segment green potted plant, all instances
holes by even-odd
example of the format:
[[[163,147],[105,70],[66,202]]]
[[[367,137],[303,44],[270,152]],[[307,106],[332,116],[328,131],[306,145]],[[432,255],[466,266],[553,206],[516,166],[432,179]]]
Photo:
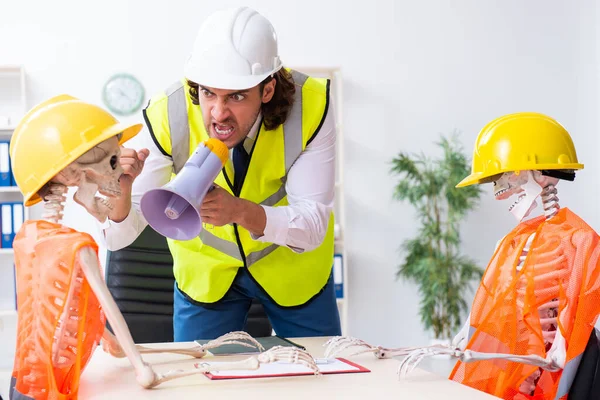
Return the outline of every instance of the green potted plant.
[[[448,139],[442,135],[441,140],[435,144],[442,149],[442,156],[434,160],[421,153],[417,155],[401,152],[393,159],[391,173],[400,176],[395,187],[394,198],[401,201],[407,201],[415,207],[420,225],[417,236],[404,241],[401,246],[404,258],[398,269],[396,278],[404,278],[417,284],[421,299],[419,312],[421,320],[425,328],[433,332],[433,343],[448,342],[460,328],[462,314],[470,308],[465,299],[466,290],[477,279],[481,279],[483,272],[471,258],[461,254],[460,224],[465,215],[477,205],[481,192],[479,185],[462,188],[454,187],[458,182],[470,173],[470,163],[462,148],[458,143],[456,135]]]

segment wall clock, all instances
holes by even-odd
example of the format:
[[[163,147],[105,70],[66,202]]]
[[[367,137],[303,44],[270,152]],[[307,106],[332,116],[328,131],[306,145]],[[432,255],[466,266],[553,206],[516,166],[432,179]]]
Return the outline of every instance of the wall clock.
[[[131,115],[140,109],[144,100],[145,94],[144,88],[140,81],[131,74],[124,73],[120,73],[109,78],[104,86],[102,96],[104,102],[111,112],[124,116]]]

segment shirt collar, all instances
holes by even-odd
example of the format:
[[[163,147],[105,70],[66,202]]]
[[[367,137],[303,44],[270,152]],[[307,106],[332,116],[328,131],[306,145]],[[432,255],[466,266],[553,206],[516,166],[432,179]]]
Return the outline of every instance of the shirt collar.
[[[247,136],[245,138],[243,144],[244,148],[248,154],[250,154],[257,136],[259,130],[262,123],[262,114],[260,111]],[[233,153],[233,149],[230,149],[229,153],[231,158]]]
[[[262,122],[262,114],[260,111],[255,121],[248,134],[244,140],[244,147],[248,154],[251,151],[255,140]]]

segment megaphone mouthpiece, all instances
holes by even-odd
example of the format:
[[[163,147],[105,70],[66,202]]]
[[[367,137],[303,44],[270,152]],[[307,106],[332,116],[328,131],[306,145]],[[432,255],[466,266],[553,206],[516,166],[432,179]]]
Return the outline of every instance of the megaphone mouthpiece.
[[[225,165],[228,159],[229,155],[229,150],[225,144],[221,141],[214,138],[210,138],[204,142],[204,145],[221,160],[223,165]]]
[[[165,208],[165,214],[170,220],[178,219],[183,212],[188,208],[190,204],[187,201],[176,194],[173,194],[170,201]]]

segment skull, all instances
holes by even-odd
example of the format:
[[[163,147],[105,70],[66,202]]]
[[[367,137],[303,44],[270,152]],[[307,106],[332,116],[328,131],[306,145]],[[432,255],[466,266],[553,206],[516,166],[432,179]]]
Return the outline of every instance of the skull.
[[[78,186],[77,190],[73,197],[75,202],[81,205],[101,223],[105,221],[112,208],[108,198],[118,198],[121,194],[119,179],[123,172],[119,161],[120,149],[117,135],[102,142],[84,154],[64,169],[53,178],[52,182],[62,184],[66,186]]]
[[[559,179],[543,175],[540,171],[534,170],[528,170],[517,172],[505,172],[493,181],[493,189],[496,200],[505,200],[516,194],[518,198],[509,206],[509,211],[520,221],[531,213],[536,206],[536,199],[542,192],[544,188],[550,185],[556,185]]]
[[[519,197],[525,196],[522,186],[529,180],[527,174],[511,172],[506,172],[501,174],[500,178],[493,182],[493,189],[496,200],[503,200],[507,199],[513,195],[519,193],[521,193]]]

